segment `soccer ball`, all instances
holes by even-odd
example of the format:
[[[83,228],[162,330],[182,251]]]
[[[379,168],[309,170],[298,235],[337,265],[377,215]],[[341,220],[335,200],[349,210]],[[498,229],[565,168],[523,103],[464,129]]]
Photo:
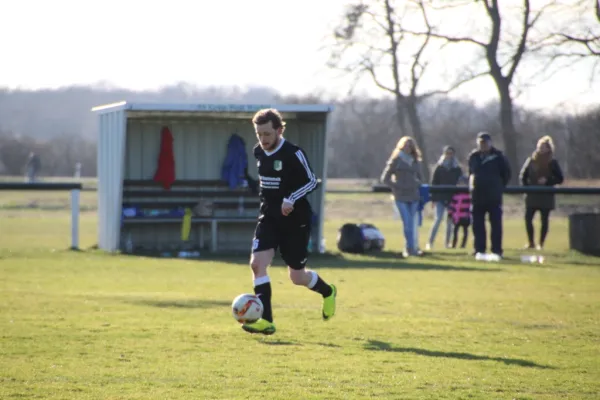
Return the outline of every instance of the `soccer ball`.
[[[263,304],[259,297],[253,294],[241,294],[234,299],[232,303],[232,316],[240,323],[252,323],[262,317],[263,311]]]

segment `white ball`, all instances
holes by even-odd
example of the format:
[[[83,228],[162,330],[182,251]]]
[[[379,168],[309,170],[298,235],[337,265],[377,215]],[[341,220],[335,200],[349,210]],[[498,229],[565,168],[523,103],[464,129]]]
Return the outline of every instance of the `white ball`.
[[[263,311],[263,304],[259,297],[253,294],[241,294],[234,299],[232,303],[232,315],[239,323],[252,323],[262,317]]]

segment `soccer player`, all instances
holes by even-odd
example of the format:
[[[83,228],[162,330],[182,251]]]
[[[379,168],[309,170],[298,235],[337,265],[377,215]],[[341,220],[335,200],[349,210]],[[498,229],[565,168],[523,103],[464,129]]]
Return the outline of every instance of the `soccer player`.
[[[306,268],[312,217],[312,210],[306,196],[317,187],[317,180],[302,149],[283,138],[285,123],[276,109],[264,109],[257,112],[252,119],[258,141],[253,150],[257,162],[260,185],[260,212],[252,244],[251,267],[253,274],[254,292],[262,301],[264,309],[262,318],[253,323],[242,324],[242,328],[247,332],[269,335],[275,333],[276,329],[273,320],[271,301],[272,290],[267,268],[271,263],[277,248],[288,267],[290,279],[294,284],[305,286],[323,296],[322,318],[327,321],[335,315],[337,288],[325,282],[317,273]]]

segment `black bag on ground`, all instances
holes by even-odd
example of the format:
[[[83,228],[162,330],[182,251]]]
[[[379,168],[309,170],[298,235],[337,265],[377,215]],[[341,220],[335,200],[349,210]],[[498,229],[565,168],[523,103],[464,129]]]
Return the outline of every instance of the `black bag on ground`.
[[[385,240],[382,234],[374,225],[368,224],[362,224],[346,223],[338,230],[337,245],[338,249],[342,252],[351,253],[364,253],[368,251],[376,251],[383,250],[385,244]]]

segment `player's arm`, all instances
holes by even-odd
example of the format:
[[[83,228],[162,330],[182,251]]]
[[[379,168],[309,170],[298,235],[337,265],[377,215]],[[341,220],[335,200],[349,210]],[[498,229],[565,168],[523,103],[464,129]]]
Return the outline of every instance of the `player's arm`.
[[[509,161],[508,160],[504,154],[502,154],[500,159],[501,163],[501,175],[503,182],[504,187],[506,187],[510,181],[512,173],[512,172]]]
[[[259,144],[256,144],[253,148],[253,154],[254,158],[258,161],[260,156],[261,149]]]
[[[318,182],[314,173],[303,150],[298,149],[291,158],[290,162],[293,173],[293,178],[296,184],[292,186],[284,199],[284,202],[293,205],[295,202],[304,197],[316,189]]]

